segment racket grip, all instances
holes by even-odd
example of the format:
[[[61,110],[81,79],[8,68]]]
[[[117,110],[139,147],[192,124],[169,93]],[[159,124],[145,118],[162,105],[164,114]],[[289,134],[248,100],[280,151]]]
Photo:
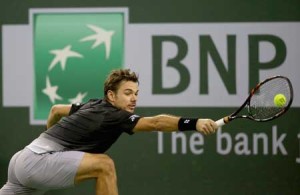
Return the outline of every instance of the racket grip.
[[[226,116],[226,117],[220,119],[214,122],[216,123],[218,127],[220,127],[230,122],[230,116]]]
[[[222,118],[214,122],[216,123],[218,127],[220,127],[226,124],[224,120],[224,118]]]

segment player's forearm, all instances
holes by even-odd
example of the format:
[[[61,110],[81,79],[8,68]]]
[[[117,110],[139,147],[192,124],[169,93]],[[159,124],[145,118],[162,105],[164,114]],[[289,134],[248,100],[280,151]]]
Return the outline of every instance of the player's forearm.
[[[47,129],[51,127],[59,121],[62,117],[67,116],[70,110],[71,106],[72,105],[55,105],[51,108],[47,121]]]
[[[158,115],[149,117],[142,117],[138,122],[135,127],[134,126],[133,132],[142,132],[157,131],[161,131],[168,132],[175,131],[178,129],[178,125],[179,117],[170,115],[160,114],[162,115]]]
[[[201,132],[205,134],[209,134],[214,132],[217,128],[217,126],[214,121],[210,119],[188,118],[181,117],[169,115],[161,114],[162,115],[158,115],[151,117],[144,117],[140,119],[136,125],[133,130],[133,132],[154,131],[170,132],[175,131],[188,131],[192,130]]]
[[[178,129],[178,122],[180,118],[181,117],[175,116],[162,114],[154,117],[155,119],[154,121],[155,125],[155,129],[158,131],[168,132],[177,131]]]
[[[61,114],[59,114],[57,109],[54,107],[52,107],[47,120],[47,129],[51,127],[55,124],[60,120],[62,116],[59,115]]]

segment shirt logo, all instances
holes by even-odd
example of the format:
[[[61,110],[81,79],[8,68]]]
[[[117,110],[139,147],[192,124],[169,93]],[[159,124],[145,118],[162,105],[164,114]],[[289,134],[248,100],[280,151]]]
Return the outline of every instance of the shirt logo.
[[[137,119],[136,118],[140,117],[137,115],[132,115],[128,118],[133,122]]]

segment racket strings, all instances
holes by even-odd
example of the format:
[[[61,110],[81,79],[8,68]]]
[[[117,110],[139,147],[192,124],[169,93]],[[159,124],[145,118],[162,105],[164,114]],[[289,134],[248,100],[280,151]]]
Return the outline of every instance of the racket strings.
[[[263,120],[271,118],[282,112],[286,107],[289,103],[291,99],[291,90],[290,86],[288,82],[285,78],[280,78],[280,77],[268,81],[259,86],[259,87],[254,93],[250,101],[249,110],[248,110],[251,116],[255,119],[259,120]],[[274,97],[278,94],[282,94],[284,95],[286,99],[286,103],[282,106],[276,106],[274,103]]]

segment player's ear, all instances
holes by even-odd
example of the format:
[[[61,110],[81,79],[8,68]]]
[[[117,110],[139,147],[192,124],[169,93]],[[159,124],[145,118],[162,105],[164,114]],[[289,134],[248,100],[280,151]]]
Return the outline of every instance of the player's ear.
[[[108,99],[110,102],[114,102],[115,100],[115,94],[112,90],[108,90],[107,95]]]

